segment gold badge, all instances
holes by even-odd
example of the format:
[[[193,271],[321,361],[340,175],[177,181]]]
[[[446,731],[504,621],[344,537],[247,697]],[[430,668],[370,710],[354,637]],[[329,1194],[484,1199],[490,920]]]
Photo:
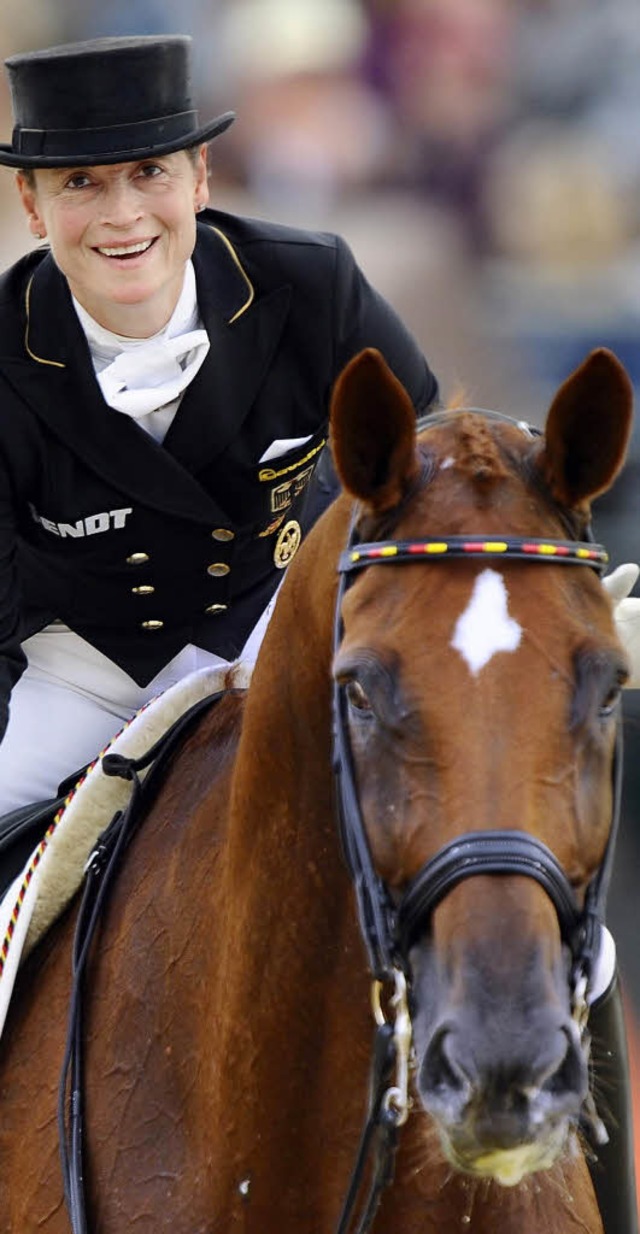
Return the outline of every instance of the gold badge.
[[[279,533],[274,550],[274,564],[279,569],[286,568],[295,555],[301,542],[302,536],[301,528],[298,522],[294,520],[289,520]]]
[[[300,495],[309,482],[315,469],[314,463],[294,477],[271,490],[270,499],[272,512],[276,513],[287,510]]]
[[[284,520],[286,514],[282,514],[271,522],[265,529],[258,533],[259,538],[267,537],[275,532],[280,527]]]

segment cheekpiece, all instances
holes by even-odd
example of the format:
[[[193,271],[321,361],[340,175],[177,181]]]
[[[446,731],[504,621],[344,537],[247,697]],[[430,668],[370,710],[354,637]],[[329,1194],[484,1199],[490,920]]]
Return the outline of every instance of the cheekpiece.
[[[225,131],[236,117],[230,111],[201,126],[191,93],[190,54],[191,38],[182,35],[110,38],[101,38],[13,56],[6,60],[15,124],[11,143],[0,143],[0,164],[23,169],[105,164],[133,161],[161,155],[205,143]]]

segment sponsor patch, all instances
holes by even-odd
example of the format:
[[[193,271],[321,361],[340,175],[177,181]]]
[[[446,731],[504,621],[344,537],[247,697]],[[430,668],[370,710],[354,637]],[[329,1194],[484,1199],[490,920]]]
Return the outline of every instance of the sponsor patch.
[[[133,512],[132,508],[122,508],[89,515],[72,522],[54,521],[39,514],[30,502],[30,511],[35,522],[52,534],[61,538],[81,538],[100,533],[121,529],[125,527],[127,517]]]

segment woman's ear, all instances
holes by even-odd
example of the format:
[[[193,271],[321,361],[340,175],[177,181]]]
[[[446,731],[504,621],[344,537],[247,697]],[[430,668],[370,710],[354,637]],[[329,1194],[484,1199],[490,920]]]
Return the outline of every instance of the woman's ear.
[[[209,203],[208,162],[207,164],[208,146],[205,144],[199,148],[194,167],[195,179],[195,183],[194,204],[196,212],[201,210]]]
[[[32,235],[37,239],[43,239],[46,235],[46,226],[39,209],[35,184],[31,178],[18,171],[16,175],[16,182],[20,198],[28,220],[28,224]]]

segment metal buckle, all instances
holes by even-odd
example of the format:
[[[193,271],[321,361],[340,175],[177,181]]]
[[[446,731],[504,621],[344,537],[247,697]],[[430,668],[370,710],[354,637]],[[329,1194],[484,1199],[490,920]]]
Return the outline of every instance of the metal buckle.
[[[406,977],[400,969],[394,968],[392,972],[395,989],[389,1001],[389,1005],[392,1010],[392,1017],[387,1018],[382,1006],[383,983],[377,980],[373,982],[371,995],[374,1018],[378,1027],[392,1022],[395,1051],[395,1084],[388,1088],[382,1099],[382,1109],[398,1128],[407,1121],[412,1104],[409,1094],[409,1074],[412,1061],[412,1028],[409,1010]]]

